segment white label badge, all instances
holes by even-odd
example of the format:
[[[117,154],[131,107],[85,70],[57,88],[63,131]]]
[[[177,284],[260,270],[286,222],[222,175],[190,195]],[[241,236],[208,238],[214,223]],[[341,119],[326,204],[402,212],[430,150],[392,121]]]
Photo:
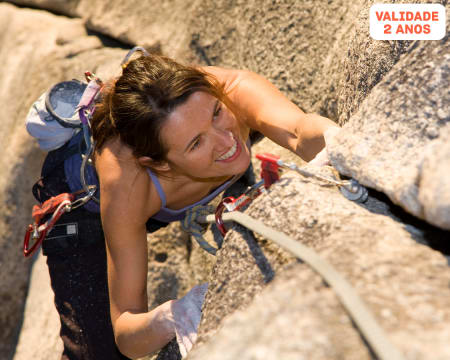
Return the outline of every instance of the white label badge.
[[[446,35],[446,10],[444,6],[440,4],[373,4],[370,9],[370,34],[373,39],[378,40],[440,40]]]

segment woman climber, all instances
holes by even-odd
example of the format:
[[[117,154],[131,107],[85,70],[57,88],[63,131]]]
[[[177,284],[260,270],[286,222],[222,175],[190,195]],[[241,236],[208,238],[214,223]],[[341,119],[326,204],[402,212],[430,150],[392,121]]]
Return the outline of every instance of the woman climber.
[[[246,171],[250,163],[249,134],[251,130],[257,131],[306,160],[321,163],[326,162],[324,132],[337,129],[335,122],[315,114],[306,114],[289,100],[268,81],[252,72],[211,67],[192,67],[182,65],[166,57],[150,54],[130,61],[123,67],[122,74],[104,87],[91,124],[95,145],[94,162],[100,188],[100,217],[84,209],[63,215],[58,224],[76,223],[78,227],[78,245],[69,245],[67,250],[47,253],[55,300],[61,319],[61,335],[65,345],[63,359],[101,359],[138,358],[161,348],[173,338],[177,338],[182,356],[187,353],[195,340],[206,284],[198,285],[181,299],[169,301],[149,310],[147,304],[147,234],[171,222],[183,219],[186,210],[197,204],[205,204],[231,185]],[[65,184],[70,182],[67,166],[55,178],[55,183],[66,177]],[[44,253],[49,245],[44,243]]]

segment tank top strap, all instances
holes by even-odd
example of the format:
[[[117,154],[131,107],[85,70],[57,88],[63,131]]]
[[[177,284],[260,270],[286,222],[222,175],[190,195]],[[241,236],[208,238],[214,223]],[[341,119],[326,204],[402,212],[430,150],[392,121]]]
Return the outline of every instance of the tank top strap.
[[[166,205],[166,196],[157,176],[148,168],[146,169],[152,181],[155,186],[162,203],[162,204],[163,209]]]

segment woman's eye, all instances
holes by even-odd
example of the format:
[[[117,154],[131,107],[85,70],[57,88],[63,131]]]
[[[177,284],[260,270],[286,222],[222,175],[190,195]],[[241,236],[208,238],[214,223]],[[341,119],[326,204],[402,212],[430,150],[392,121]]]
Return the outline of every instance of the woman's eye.
[[[198,138],[193,144],[191,147],[191,151],[196,149],[200,144],[200,140]]]
[[[223,108],[219,105],[216,109],[213,115],[214,115],[215,118],[218,117],[222,109]]]

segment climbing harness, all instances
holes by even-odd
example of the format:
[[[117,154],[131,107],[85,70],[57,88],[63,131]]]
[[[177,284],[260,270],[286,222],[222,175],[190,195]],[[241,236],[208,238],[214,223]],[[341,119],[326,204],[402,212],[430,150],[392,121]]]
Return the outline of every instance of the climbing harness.
[[[391,343],[383,330],[376,321],[373,315],[348,281],[342,276],[326,261],[311,249],[284,234],[269,227],[246,214],[236,210],[240,209],[263,192],[262,186],[267,189],[271,184],[279,179],[279,167],[290,169],[306,177],[313,177],[330,184],[338,186],[344,196],[352,201],[363,202],[367,200],[367,190],[354,179],[347,181],[337,180],[318,175],[292,164],[285,163],[276,156],[269,154],[257,154],[256,157],[261,160],[261,174],[262,180],[251,187],[238,198],[227,197],[218,205],[214,214],[206,215],[212,207],[196,206],[188,212],[182,228],[190,230],[192,222],[196,224],[196,229],[192,233],[200,246],[211,254],[215,254],[217,250],[204,240],[199,229],[205,230],[201,224],[216,223],[223,236],[226,232],[224,222],[236,222],[270,240],[291,253],[310,266],[333,288],[344,307],[371,348],[378,358],[382,360],[404,360],[403,354]],[[224,214],[226,208],[229,212]]]
[[[89,120],[93,113],[96,99],[102,86],[101,80],[90,72],[85,72],[87,85],[75,80],[56,84],[49,92],[45,101],[46,109],[59,124],[64,127],[77,128],[82,128],[86,151],[81,154],[83,160],[80,170],[80,176],[83,190],[73,193],[63,193],[50,198],[40,205],[35,205],[32,210],[33,223],[29,225],[25,234],[23,248],[23,253],[25,257],[30,256],[39,246],[61,216],[65,213],[84,205],[90,200],[99,201],[94,195],[97,190],[97,186],[93,185],[88,185],[85,179],[86,164],[91,164],[90,158],[93,151],[93,143],[91,139],[90,125]],[[74,93],[79,92],[82,90],[82,95],[73,112],[73,105]],[[64,116],[64,113],[69,115],[71,117]]]
[[[28,226],[24,239],[23,252],[26,257],[30,256],[38,247],[60,217],[65,213],[84,205],[91,200],[99,204],[99,199],[95,195],[97,191],[97,186],[88,184],[86,180],[86,170],[88,165],[92,166],[92,156],[94,148],[90,125],[90,121],[95,110],[96,101],[104,84],[94,73],[86,71],[85,76],[87,84],[77,80],[65,81],[54,85],[45,96],[45,109],[39,108],[41,98],[33,105],[32,110],[27,118],[27,130],[36,138],[43,149],[48,150],[56,149],[62,145],[81,129],[85,145],[85,152],[80,151],[82,159],[80,170],[80,178],[82,190],[71,194],[65,193],[52,197],[40,205],[35,205],[32,211],[33,223]],[[125,68],[131,56],[137,51],[141,52],[145,55],[149,55],[145,49],[137,46],[131,49],[124,58],[121,63],[122,68]],[[60,134],[55,142],[55,133]],[[51,217],[47,221],[43,222],[47,217]],[[34,244],[29,246],[31,240]]]
[[[85,145],[85,152],[80,151],[82,159],[80,170],[80,178],[82,190],[72,194],[66,193],[52,197],[40,205],[35,205],[32,211],[33,223],[28,226],[24,239],[23,252],[26,257],[31,255],[39,246],[63,213],[71,211],[91,200],[99,204],[99,199],[95,195],[97,191],[97,186],[88,184],[86,180],[86,170],[88,165],[92,166],[92,156],[94,148],[90,125],[90,121],[95,110],[96,101],[104,84],[95,74],[88,71],[84,73],[87,84],[76,80],[66,81],[55,84],[45,96],[45,109],[39,109],[41,97],[33,106],[27,118],[27,129],[31,135],[37,138],[41,147],[46,150],[56,149],[62,145],[81,129]],[[137,51],[142,52],[145,56],[150,54],[143,48],[138,46],[131,49],[120,63],[124,69],[132,55]],[[50,219],[42,223],[48,216]],[[33,245],[29,246],[32,239]],[[82,197],[77,196],[84,193]],[[59,133],[59,137],[54,136]]]

